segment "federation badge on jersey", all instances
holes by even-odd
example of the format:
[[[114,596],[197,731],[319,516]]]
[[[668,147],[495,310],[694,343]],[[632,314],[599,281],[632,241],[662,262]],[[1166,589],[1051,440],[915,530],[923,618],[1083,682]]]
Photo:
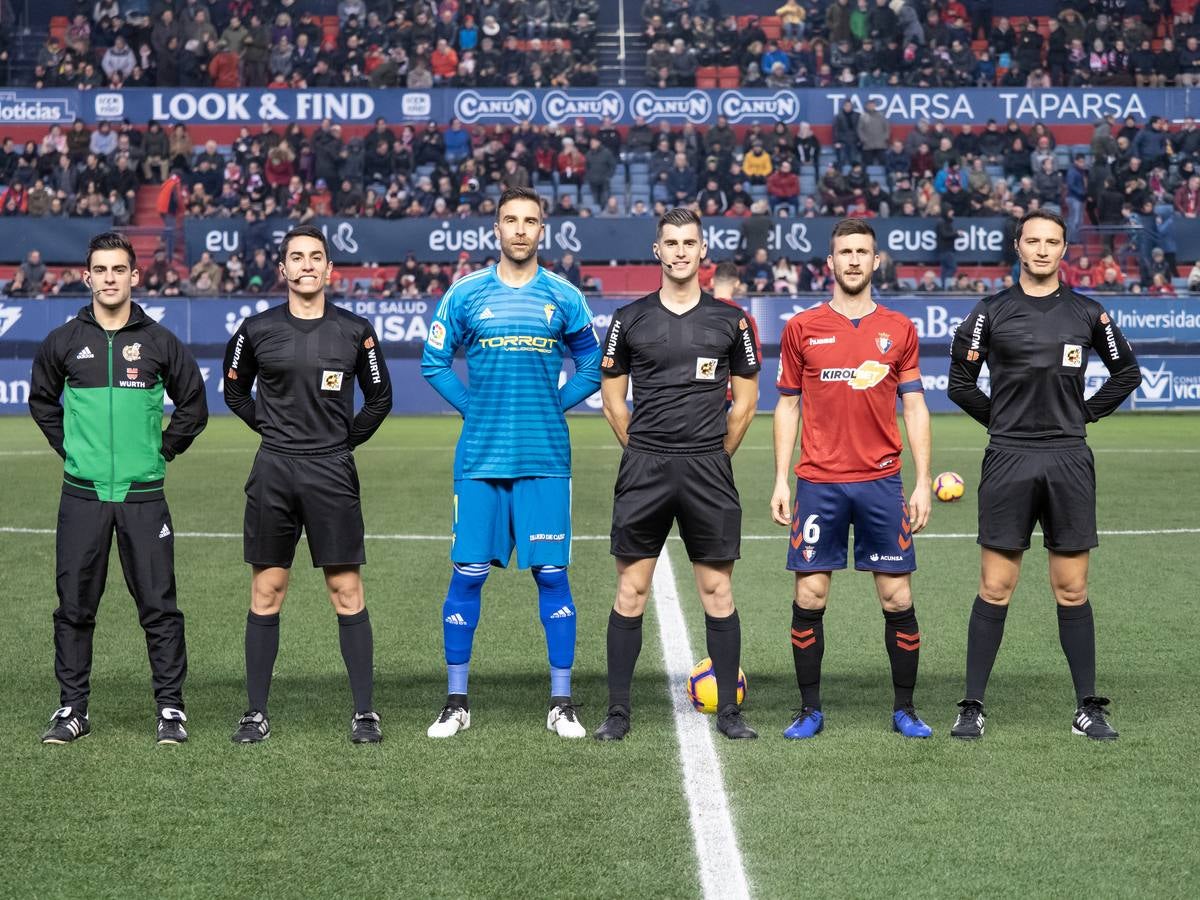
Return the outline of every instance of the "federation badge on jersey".
[[[1074,344],[1065,344],[1063,348],[1062,365],[1065,366],[1079,368],[1082,364],[1082,346]]]
[[[435,320],[431,325],[427,339],[427,343],[435,349],[440,350],[444,349],[446,334],[446,328],[442,322]]]
[[[875,344],[881,353],[887,353],[893,346],[893,342],[890,338],[890,335],[886,333],[878,333],[878,334],[875,340]]]
[[[718,361],[716,358],[698,357],[696,361],[695,378],[699,380],[715,381],[716,379]]]
[[[324,370],[322,374],[321,385],[321,390],[329,392],[341,392],[343,381],[343,372],[337,371]]]
[[[122,353],[125,360],[131,362],[137,361],[141,358],[140,353],[140,343],[133,343],[123,348]]]

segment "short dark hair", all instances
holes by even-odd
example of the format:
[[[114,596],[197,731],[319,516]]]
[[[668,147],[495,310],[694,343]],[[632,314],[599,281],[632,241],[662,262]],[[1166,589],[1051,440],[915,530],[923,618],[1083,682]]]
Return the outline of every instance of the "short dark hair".
[[[1015,241],[1019,241],[1022,235],[1024,226],[1027,222],[1036,219],[1043,219],[1051,221],[1057,225],[1062,229],[1064,241],[1066,240],[1067,232],[1065,221],[1061,216],[1046,209],[1039,208],[1026,212],[1020,219],[1017,226],[1014,238]]]
[[[321,244],[327,260],[329,259],[329,250],[327,240],[323,231],[314,225],[304,224],[293,228],[285,234],[280,243],[280,259],[282,260],[286,255],[289,243],[293,238],[308,237],[318,240]]]
[[[540,215],[542,210],[542,201],[540,196],[533,189],[525,187],[515,186],[507,188],[503,191],[497,203],[496,210],[496,217],[499,221],[501,211],[504,205],[510,202],[520,200],[527,200],[531,201],[537,205]]]
[[[728,260],[718,264],[714,272],[713,281],[738,281],[740,277],[738,268],[736,264]]]
[[[830,244],[830,254],[832,255],[835,241],[839,237],[864,234],[869,236],[877,248],[877,239],[874,230],[865,220],[856,218],[848,218],[840,221],[835,225],[831,233]]]
[[[96,235],[89,241],[86,258],[86,266],[90,271],[90,262],[93,252],[107,250],[122,250],[126,252],[131,270],[136,268],[136,254],[130,241],[123,235],[114,231],[108,231]]]
[[[675,207],[663,214],[657,223],[656,232],[656,240],[660,239],[664,228],[669,225],[679,227],[683,227],[693,223],[703,234],[702,222],[700,217],[694,210],[684,207]]]

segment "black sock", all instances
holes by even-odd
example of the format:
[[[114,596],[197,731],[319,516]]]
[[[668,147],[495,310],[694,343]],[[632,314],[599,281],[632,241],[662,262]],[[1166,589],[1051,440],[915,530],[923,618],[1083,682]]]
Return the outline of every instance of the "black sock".
[[[368,610],[364,609],[352,615],[338,615],[340,648],[348,674],[356,713],[373,711],[373,636]]]
[[[919,662],[920,634],[914,606],[905,610],[894,612],[884,611],[885,625],[885,645],[890,661],[894,691],[894,711],[912,705]]]
[[[273,669],[279,648],[280,617],[278,613],[266,616],[256,614],[251,611],[247,616],[245,641],[246,681],[249,709],[260,711],[266,716],[268,698]]]
[[[623,616],[613,609],[610,614],[607,632],[608,687],[610,706],[621,706],[627,710],[631,710],[631,686],[634,669],[641,649],[643,616],[629,617]]]
[[[740,620],[736,608],[727,618],[716,618],[705,614],[707,652],[712,662],[714,675],[717,681],[718,711],[737,704],[741,641]]]
[[[965,698],[982,702],[990,674],[1003,637],[1004,627],[1008,609],[1007,605],[990,604],[977,595],[974,602],[969,621],[967,645],[966,686]]]
[[[823,624],[824,608],[814,610],[804,609],[793,603],[792,614],[791,639],[797,682],[802,698],[802,705],[817,710],[821,710],[820,682],[824,643]]]
[[[1068,662],[1077,698],[1081,702],[1084,697],[1095,695],[1095,645],[1093,613],[1089,601],[1085,600],[1083,604],[1076,606],[1057,605],[1060,643]]]

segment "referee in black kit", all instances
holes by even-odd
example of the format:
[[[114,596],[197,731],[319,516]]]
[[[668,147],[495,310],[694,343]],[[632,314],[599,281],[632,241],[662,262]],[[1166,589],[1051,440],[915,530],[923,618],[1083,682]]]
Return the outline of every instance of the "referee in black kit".
[[[631,682],[642,639],[642,620],[657,559],[675,520],[691,562],[705,615],[707,646],[718,685],[718,729],[730,739],[758,737],[743,718],[737,700],[741,643],[740,622],[733,602],[731,576],[740,551],[741,508],[730,462],[754,416],[758,394],[759,350],[744,312],[700,290],[698,264],[708,254],[699,217],[691,210],[676,207],[659,219],[653,251],[662,266],[662,288],[617,311],[608,330],[601,364],[603,406],[606,417],[624,450],[615,488],[610,551],[616,559],[618,585],[607,633],[609,704],[607,718],[593,735],[600,740],[622,740],[630,730]],[[631,416],[625,397],[632,378],[634,408]],[[726,385],[731,387],[733,402],[726,413]]]
[[[359,483],[352,451],[371,437],[392,409],[391,381],[374,331],[368,321],[327,302],[324,291],[333,267],[322,231],[304,224],[293,229],[282,239],[279,269],[288,286],[287,302],[244,320],[225,350],[224,398],[230,409],[263,438],[245,487],[244,556],[252,568],[251,606],[247,619],[245,644],[248,708],[231,740],[237,743],[255,743],[270,736],[266,702],[279,643],[279,613],[287,593],[289,574],[302,526],[306,534],[313,566],[323,568],[330,599],[338,616],[340,643],[352,690],[354,706],[350,735],[355,744],[381,741],[380,719],[373,709],[373,639],[359,570],[366,558]],[[360,413],[354,415],[354,384],[357,380],[365,399]],[[250,394],[257,379],[257,398]]]
[[[979,491],[979,543],[981,547],[981,577],[968,628],[966,693],[951,734],[959,739],[978,739],[984,734],[984,691],[1002,639],[1006,614],[1035,522],[1041,523],[1048,552],[1050,582],[1057,606],[1060,642],[1069,666],[1077,698],[1072,733],[1099,740],[1114,740],[1118,735],[1106,719],[1107,699],[1096,695],[1094,625],[1087,584],[1090,549],[1098,545],[1094,461],[1085,439],[1086,425],[1114,412],[1142,380],[1132,349],[1100,303],[1074,292],[1059,281],[1059,268],[1066,251],[1065,222],[1053,213],[1034,209],[1021,218],[1014,240],[1022,271],[1017,285],[981,301],[959,326],[953,340],[948,396],[989,430],[990,440],[983,460]],[[1091,399],[1083,399],[1088,352],[1096,352],[1111,376]],[[990,399],[976,383],[985,361],[990,369]]]

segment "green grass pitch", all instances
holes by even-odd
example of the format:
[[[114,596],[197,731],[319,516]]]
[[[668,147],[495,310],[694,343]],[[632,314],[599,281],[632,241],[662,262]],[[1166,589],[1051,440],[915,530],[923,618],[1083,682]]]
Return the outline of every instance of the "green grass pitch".
[[[286,609],[271,708],[274,735],[261,747],[234,747],[228,737],[244,706],[242,645],[249,575],[241,560],[242,487],[256,441],[240,421],[216,417],[195,447],[170,467],[168,493],[177,532],[218,535],[177,540],[177,575],[191,653],[187,695],[192,740],[184,747],[155,747],[145,645],[114,554],[96,636],[91,737],[72,747],[43,747],[36,741],[58,697],[52,673],[53,535],[0,532],[7,616],[0,634],[0,896],[5,897],[561,897],[698,897],[700,893],[669,696],[652,612],[635,684],[634,733],[621,745],[561,741],[544,729],[547,659],[529,574],[495,570],[487,585],[472,674],[473,728],[449,742],[431,742],[423,734],[445,695],[439,609],[448,578],[447,539],[409,540],[398,535],[447,535],[454,419],[393,417],[358,455],[369,541],[365,579],[376,639],[377,699],[387,737],[379,747],[352,747],[347,740],[349,696],[332,612],[302,544]],[[735,460],[748,538],[735,577],[749,687],[746,716],[764,735],[757,742],[717,743],[746,874],[757,897],[1194,897],[1200,842],[1195,696],[1200,640],[1192,564],[1196,558],[1200,417],[1119,416],[1093,426],[1102,531],[1192,529],[1191,533],[1105,535],[1092,563],[1101,692],[1112,695],[1119,742],[1100,746],[1069,734],[1072,697],[1039,544],[1029,553],[988,698],[988,736],[976,746],[952,742],[947,735],[961,687],[967,613],[976,588],[978,553],[972,537],[919,538],[915,596],[924,639],[917,705],[936,733],[928,742],[905,741],[889,731],[890,689],[880,614],[868,575],[838,574],[826,620],[825,734],[799,746],[780,737],[797,701],[788,637],[791,580],[783,568],[785,536],[766,515],[772,477],[770,416],[759,416]],[[585,726],[596,727],[605,707],[604,633],[615,579],[606,540],[578,540],[571,572],[580,623],[575,690]],[[53,529],[60,467],[29,419],[0,420],[1,527]],[[574,528],[579,537],[607,535],[618,452],[603,420],[572,418],[575,447]],[[935,416],[934,473],[952,468],[966,478],[967,498],[933,508],[933,535],[971,535],[983,430],[964,417]],[[693,648],[703,648],[702,616],[680,543],[670,545]]]

